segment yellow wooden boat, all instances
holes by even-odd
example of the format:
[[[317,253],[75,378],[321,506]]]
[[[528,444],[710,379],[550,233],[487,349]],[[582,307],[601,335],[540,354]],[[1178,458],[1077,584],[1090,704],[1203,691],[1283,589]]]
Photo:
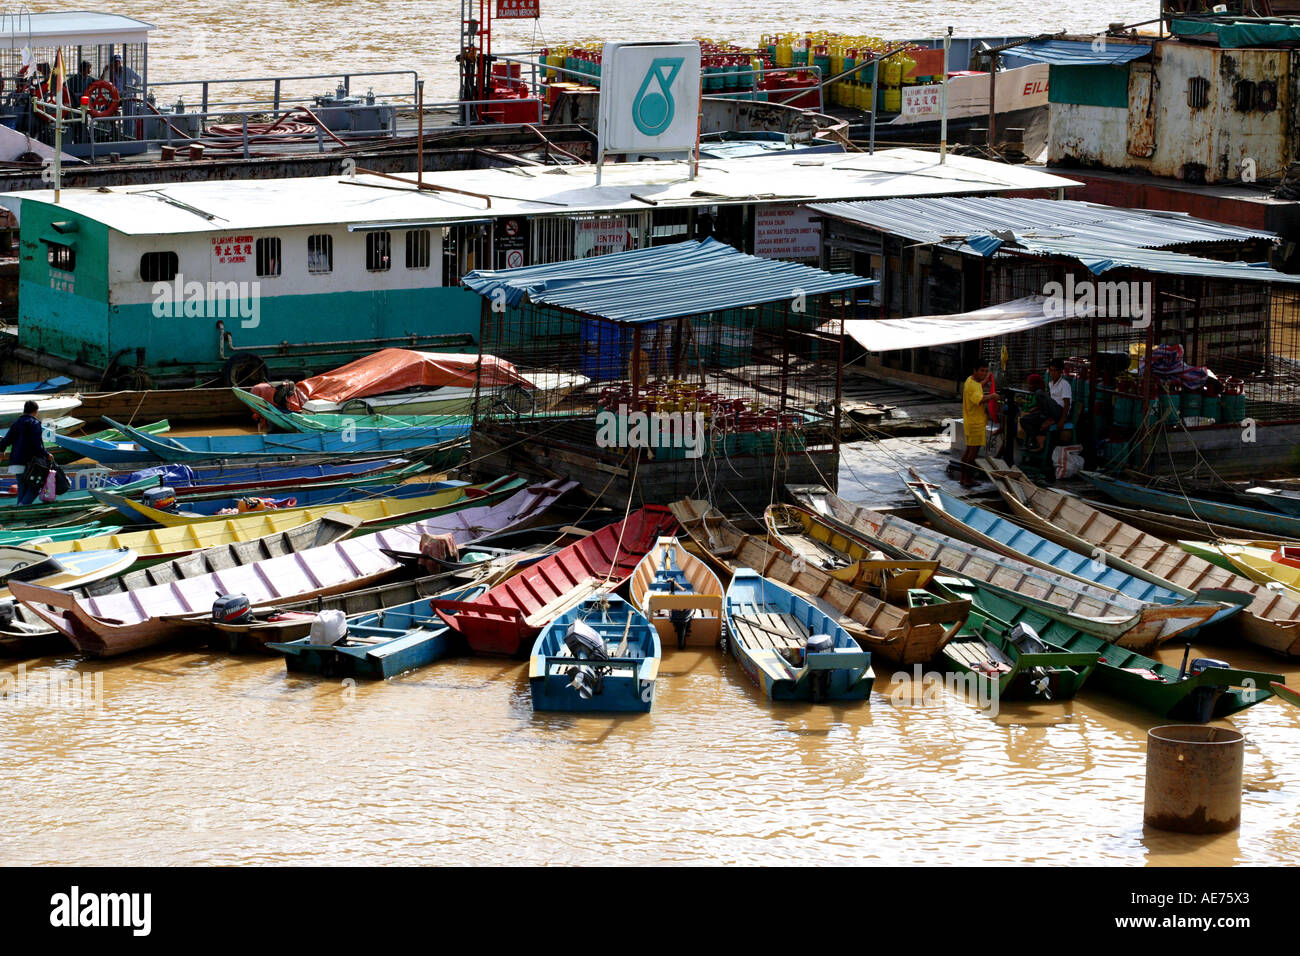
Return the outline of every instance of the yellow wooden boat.
[[[842,533],[803,509],[777,504],[766,509],[764,519],[770,544],[856,588],[883,595],[889,599],[906,599],[910,589],[925,588],[939,569],[939,562],[927,560],[895,560]]]
[[[1234,570],[1258,584],[1280,592],[1293,599],[1300,599],[1300,567],[1274,560],[1272,556],[1280,550],[1282,543],[1270,541],[1240,541],[1226,540],[1213,542],[1179,542],[1180,546],[1191,553],[1204,556],[1209,552],[1216,554]]]
[[[324,516],[303,514],[307,509],[261,512],[219,520],[167,528],[128,531],[72,540],[37,543],[30,546],[49,555],[124,548],[132,549],[140,563],[166,560],[213,547],[246,542],[289,531]],[[318,509],[324,513],[337,513],[340,508]]]
[[[446,488],[429,495],[405,498],[383,497],[320,505],[277,509],[257,514],[300,515],[303,521],[312,520],[328,513],[343,514],[359,518],[363,527],[374,529],[418,519],[426,513],[461,504],[489,504],[516,491],[526,483],[526,479],[508,476],[480,485],[463,485]],[[134,509],[148,519],[165,527],[180,527],[218,522],[231,519],[228,515],[179,514],[152,508],[133,501]]]

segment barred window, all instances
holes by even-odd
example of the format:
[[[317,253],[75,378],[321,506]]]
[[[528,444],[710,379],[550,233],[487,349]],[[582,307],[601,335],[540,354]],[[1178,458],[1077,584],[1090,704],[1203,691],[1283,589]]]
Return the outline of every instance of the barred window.
[[[366,269],[373,272],[380,271],[388,271],[391,267],[391,234],[387,231],[379,231],[366,234]]]
[[[277,238],[261,238],[256,240],[255,248],[256,270],[256,276],[279,276],[282,270],[281,247],[281,240]]]
[[[307,242],[308,270],[309,274],[323,274],[332,272],[333,262],[332,236],[328,234],[308,235]]]
[[[142,255],[140,262],[140,277],[144,282],[172,281],[176,276],[179,270],[179,261],[177,253],[168,251],[161,252],[149,252]]]
[[[411,230],[406,232],[406,269],[425,269],[429,267],[431,262],[431,230]]]

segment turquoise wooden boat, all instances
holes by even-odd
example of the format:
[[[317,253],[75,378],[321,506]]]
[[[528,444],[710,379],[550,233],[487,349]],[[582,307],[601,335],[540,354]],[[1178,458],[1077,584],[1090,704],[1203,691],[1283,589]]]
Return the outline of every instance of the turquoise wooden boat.
[[[1034,629],[1023,622],[1010,623],[972,605],[971,611],[955,637],[942,648],[937,659],[946,669],[966,674],[979,683],[977,698],[984,701],[1062,701],[1072,699],[1089,678],[1098,664],[1100,650],[1074,651],[1052,646],[1043,641]],[[914,589],[909,593],[909,607],[930,606],[958,598],[955,592],[944,588],[941,579],[934,592]]]
[[[287,670],[324,676],[383,680],[432,663],[466,647],[457,632],[441,621],[432,610],[432,598],[425,598],[405,604],[348,619],[347,635],[337,644],[313,644],[309,636],[292,641],[266,643],[265,648],[284,655]],[[487,590],[486,585],[476,585],[438,594],[437,599],[472,601]]]
[[[748,568],[738,568],[726,593],[724,608],[729,643],[736,658],[750,678],[773,700],[821,702],[868,698],[874,681],[870,652],[863,651],[838,621],[804,598]]]
[[[112,442],[121,441],[124,437],[118,430],[110,428],[74,437],[66,436],[56,436],[57,447],[49,450],[59,462],[66,464],[85,456],[77,453],[72,446],[79,442],[93,442],[97,441]],[[169,420],[165,420],[139,426],[141,430],[156,435],[165,434],[170,428]],[[57,440],[63,437],[68,444]]]
[[[309,413],[285,411],[254,394],[235,388],[234,394],[271,425],[285,432],[306,433],[320,431],[337,431],[346,427],[363,428],[424,428],[463,425],[471,421],[471,415],[412,415],[352,414],[331,412]]]
[[[1262,510],[1241,505],[1190,497],[1113,478],[1099,473],[1085,471],[1080,474],[1095,487],[1120,504],[1139,509],[1161,511],[1210,523],[1231,525],[1260,533],[1271,538],[1300,538],[1300,518],[1272,511]]]
[[[1106,642],[969,581],[944,578],[945,588],[971,601],[973,609],[1012,624],[1021,623],[1033,628],[1044,643],[1063,650],[1099,654],[1098,665],[1087,685],[1087,692],[1102,691],[1165,719],[1202,722],[1227,717],[1273,696],[1270,684],[1280,680],[1279,675],[1224,666],[1193,667],[1190,660],[1185,671]]]
[[[83,524],[60,527],[44,528],[10,529],[0,530],[0,546],[10,545],[21,546],[47,542],[72,540],[109,533],[109,527],[96,521]]]
[[[651,711],[662,652],[658,632],[640,612],[618,596],[604,592],[587,598],[551,622],[539,634],[530,653],[529,680],[534,711],[638,713]]]
[[[468,422],[433,428],[347,429],[337,432],[322,432],[273,435],[193,436],[182,440],[150,435],[105,418],[154,460],[166,462],[199,462],[213,460],[266,460],[314,456],[319,457],[360,457],[428,449],[466,437],[469,430]],[[100,463],[110,463],[98,456]]]
[[[1144,603],[1181,606],[1188,603],[1188,597],[1162,585],[1134,576],[1109,563],[1103,551],[1085,555],[1065,547],[1003,517],[950,494],[940,487],[924,480],[913,469],[910,479],[904,475],[904,484],[920,505],[926,517],[933,526],[968,542],[1009,557],[1129,596]],[[1218,611],[1201,626],[1209,626],[1237,614],[1253,601],[1253,596],[1245,592],[1222,589],[1202,589],[1195,592],[1196,602],[1220,606]],[[1191,629],[1185,636],[1190,636],[1199,629]]]

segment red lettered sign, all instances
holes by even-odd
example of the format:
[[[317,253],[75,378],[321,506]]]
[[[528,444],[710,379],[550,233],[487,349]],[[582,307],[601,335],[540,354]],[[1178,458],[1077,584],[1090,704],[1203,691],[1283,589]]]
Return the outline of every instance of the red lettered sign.
[[[540,0],[497,0],[496,19],[513,19],[538,18]]]

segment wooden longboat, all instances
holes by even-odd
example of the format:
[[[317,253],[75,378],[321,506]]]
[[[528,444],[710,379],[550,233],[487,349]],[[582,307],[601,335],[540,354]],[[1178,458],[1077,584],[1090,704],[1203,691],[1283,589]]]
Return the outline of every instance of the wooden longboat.
[[[656,680],[663,653],[658,631],[640,611],[614,594],[602,593],[587,598],[549,623],[538,635],[530,652],[529,679],[533,711],[591,713],[644,713],[652,710]]]
[[[1094,549],[1080,551],[1041,535],[1008,519],[948,493],[912,470],[903,483],[916,500],[931,525],[949,534],[983,548],[1038,567],[1121,593],[1144,603],[1182,606],[1190,601],[1216,606],[1218,610],[1205,622],[1207,627],[1237,614],[1251,600],[1249,595],[1240,591],[1204,590],[1189,595],[1130,573],[1107,562],[1098,560]]]
[[[924,608],[912,608],[876,597],[805,563],[799,565],[793,557],[757,535],[745,534],[707,502],[685,498],[669,507],[697,546],[728,574],[744,566],[811,599],[824,610],[834,611],[839,622],[863,649],[894,664],[907,666],[930,661],[958,631],[970,609],[969,602],[959,600]]]
[[[1009,700],[1060,701],[1072,699],[1084,685],[1098,664],[1100,650],[1070,650],[1049,645],[1030,627],[1017,625],[1000,619],[973,604],[970,615],[956,637],[943,648],[938,659],[947,669],[966,674],[981,684],[977,698],[989,701]],[[941,599],[934,592],[913,591],[913,601],[928,602]]]
[[[823,610],[808,599],[749,568],[737,568],[727,589],[724,608],[731,650],[744,671],[769,698],[775,701],[806,701],[815,703],[868,699],[875,678],[870,656],[837,621],[838,613]]]
[[[1247,529],[1259,534],[1300,539],[1300,517],[1241,505],[1201,498],[1189,497],[1183,494],[1128,482],[1095,472],[1083,471],[1080,475],[1107,496],[1127,507],[1146,509],[1174,514],[1200,521],[1221,523]]]
[[[1215,565],[1139,529],[1077,497],[1037,485],[1019,470],[996,461],[989,471],[989,477],[1016,518],[1054,541],[1076,549],[1102,549],[1108,562],[1134,575],[1189,595],[1209,589],[1248,593],[1252,600],[1232,622],[1247,641],[1284,656],[1300,657],[1300,601]]]
[[[875,594],[884,594],[888,599],[906,601],[910,590],[926,587],[939,569],[938,562],[889,558],[880,551],[870,549],[824,522],[818,521],[804,509],[774,503],[765,510],[764,520],[769,542],[792,556],[799,557],[835,578]]]
[[[435,662],[455,652],[462,642],[458,634],[434,615],[430,597],[347,620],[347,635],[336,644],[313,644],[308,636],[264,645],[267,650],[282,654],[288,671],[318,674],[327,677],[351,677],[375,680],[384,680]],[[478,584],[439,593],[441,598],[470,601],[486,590],[486,585]]]
[[[94,598],[167,584],[322,546],[344,539],[357,528],[357,520],[341,515],[326,515],[307,524],[261,537],[207,548],[173,560],[68,590],[74,598]],[[57,652],[67,646],[67,637],[25,605],[15,601],[11,609],[11,616],[0,615],[0,654],[34,656]]]
[[[1199,604],[1172,606],[1148,604],[1119,593],[1030,565],[891,515],[884,515],[848,502],[825,489],[801,487],[790,491],[811,510],[872,545],[898,555],[939,561],[947,572],[974,580],[1103,639],[1143,653],[1185,632],[1201,626],[1218,611],[1218,606]]]
[[[75,598],[59,591],[14,582],[14,595],[72,641],[79,651],[88,656],[109,657],[160,644],[184,632],[183,620],[209,617],[215,595],[244,594],[254,608],[355,590],[375,583],[399,570],[402,564],[387,552],[417,552],[422,534],[450,534],[461,545],[494,532],[534,521],[561,496],[576,488],[578,483],[557,479],[523,489],[502,503],[462,511],[199,577],[102,597]]]
[[[703,561],[687,551],[677,537],[661,537],[634,570],[629,586],[630,603],[656,627],[662,647],[717,646],[721,640],[723,588],[717,576]]]
[[[1113,645],[973,583],[945,581],[952,590],[969,598],[977,611],[1009,623],[1028,625],[1049,646],[1072,652],[1085,652],[1099,655],[1096,669],[1088,680],[1084,693],[1102,691],[1165,719],[1199,721],[1224,718],[1273,696],[1278,675],[1218,666],[1197,667],[1190,659],[1186,670],[1172,667],[1153,659]]]
[[[615,589],[629,578],[642,558],[653,548],[659,537],[675,532],[678,524],[666,507],[648,505],[533,564],[473,602],[438,602],[435,607],[442,618],[462,633],[475,653],[513,656],[526,653],[546,624],[597,592]]]

